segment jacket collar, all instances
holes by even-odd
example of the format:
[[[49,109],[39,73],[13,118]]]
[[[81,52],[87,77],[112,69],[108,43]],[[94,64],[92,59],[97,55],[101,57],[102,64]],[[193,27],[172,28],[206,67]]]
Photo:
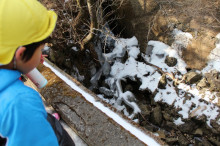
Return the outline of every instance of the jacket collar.
[[[21,74],[19,71],[14,70],[0,69],[0,92],[6,88],[11,84],[20,78]]]

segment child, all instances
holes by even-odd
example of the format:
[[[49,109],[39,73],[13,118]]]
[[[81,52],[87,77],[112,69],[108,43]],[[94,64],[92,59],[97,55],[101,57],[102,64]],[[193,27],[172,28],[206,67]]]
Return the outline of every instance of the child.
[[[62,145],[62,127],[61,130],[61,135],[54,132],[53,128],[60,125],[56,124],[51,126],[47,119],[54,118],[47,115],[41,98],[36,91],[24,85],[19,79],[20,76],[27,73],[33,69],[39,64],[41,56],[41,49],[44,49],[45,39],[51,34],[55,27],[57,16],[53,11],[49,11],[36,0],[0,0],[0,136],[7,138],[7,146],[55,146],[59,145],[58,142]],[[74,143],[68,138],[73,143],[69,145],[74,145]],[[0,141],[3,141],[0,137]]]

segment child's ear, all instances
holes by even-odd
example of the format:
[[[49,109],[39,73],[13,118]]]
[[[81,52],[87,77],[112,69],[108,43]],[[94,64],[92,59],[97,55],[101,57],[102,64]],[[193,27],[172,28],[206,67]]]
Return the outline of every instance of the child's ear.
[[[15,56],[17,61],[18,60],[22,60],[22,55],[23,57],[24,52],[26,49],[26,48],[22,46],[23,47],[19,47],[17,50]]]

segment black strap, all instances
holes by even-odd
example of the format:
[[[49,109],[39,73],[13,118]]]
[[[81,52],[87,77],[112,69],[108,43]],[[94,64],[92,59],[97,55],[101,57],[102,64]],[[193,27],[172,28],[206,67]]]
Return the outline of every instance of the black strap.
[[[5,146],[7,141],[7,139],[0,136],[0,146]]]
[[[60,123],[55,117],[50,114],[48,114],[47,119],[51,125],[55,133],[59,143],[59,146],[75,146],[75,144],[69,135]]]

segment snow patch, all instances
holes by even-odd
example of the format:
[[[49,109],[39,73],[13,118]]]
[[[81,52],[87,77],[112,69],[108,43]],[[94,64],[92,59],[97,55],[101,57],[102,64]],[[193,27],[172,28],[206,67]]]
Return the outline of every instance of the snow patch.
[[[181,118],[176,119],[178,120],[174,120],[174,122],[176,125],[180,125],[184,124],[184,123]]]

